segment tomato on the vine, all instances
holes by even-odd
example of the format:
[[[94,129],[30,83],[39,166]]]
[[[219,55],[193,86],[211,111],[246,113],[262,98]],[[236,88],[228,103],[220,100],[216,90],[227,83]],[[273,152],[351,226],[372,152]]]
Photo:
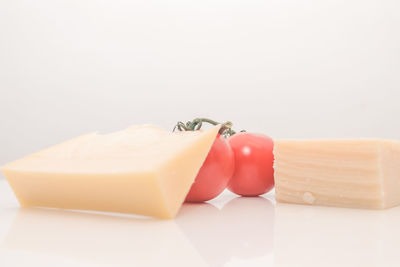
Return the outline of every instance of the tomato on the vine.
[[[174,129],[189,131],[200,130],[202,123],[209,123],[213,125],[221,125],[220,133],[217,137],[186,198],[186,202],[201,202],[209,200],[219,195],[226,187],[231,191],[239,195],[246,196],[257,196],[265,193],[271,190],[274,186],[274,173],[273,164],[274,160],[273,151],[273,140],[266,135],[243,132],[237,134],[232,128],[232,123],[228,121],[222,124],[206,118],[198,118],[186,123],[178,122]],[[229,137],[227,142],[225,137]]]
[[[201,202],[213,199],[221,193],[226,187],[233,174],[234,168],[234,157],[233,152],[225,138],[219,134],[218,134],[210,150],[208,155],[199,172],[185,200],[187,202]]]
[[[273,163],[274,159],[273,152],[273,140],[267,135],[242,132],[234,135],[229,138],[229,143],[233,151],[235,160],[235,169],[232,177],[228,185],[229,190],[239,195],[246,196],[257,196],[265,193],[271,190],[274,186],[274,176]]]

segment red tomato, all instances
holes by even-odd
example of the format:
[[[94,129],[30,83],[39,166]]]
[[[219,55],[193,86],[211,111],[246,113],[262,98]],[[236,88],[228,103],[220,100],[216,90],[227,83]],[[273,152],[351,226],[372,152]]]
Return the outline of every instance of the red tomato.
[[[225,138],[219,135],[218,135],[213,144],[210,151],[197,176],[186,198],[185,202],[201,202],[213,199],[221,193],[226,187],[233,174],[234,168],[234,157],[233,152]]]
[[[239,195],[246,196],[257,196],[265,193],[269,191],[274,187],[273,152],[273,140],[269,137],[263,134],[243,133],[239,133],[229,137],[229,143],[234,153],[235,161],[235,168],[234,173],[228,185],[229,190]]]

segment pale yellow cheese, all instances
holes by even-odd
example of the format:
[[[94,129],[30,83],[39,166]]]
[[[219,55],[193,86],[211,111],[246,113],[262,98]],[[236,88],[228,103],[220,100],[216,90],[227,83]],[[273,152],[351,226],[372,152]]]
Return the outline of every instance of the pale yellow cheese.
[[[166,218],[171,218],[175,216],[184,200],[218,133],[219,126],[203,131],[177,132],[173,133],[154,126],[146,125],[142,126],[134,126],[123,131],[102,135],[95,133],[89,134],[73,139],[5,165],[1,168],[5,176],[22,206],[32,206],[104,211],[129,213]]]
[[[358,140],[275,140],[274,147],[274,172],[276,191],[276,199],[280,202],[285,202],[303,204],[361,208],[382,209],[392,207],[400,204],[400,142],[387,140],[373,139],[362,139]]]

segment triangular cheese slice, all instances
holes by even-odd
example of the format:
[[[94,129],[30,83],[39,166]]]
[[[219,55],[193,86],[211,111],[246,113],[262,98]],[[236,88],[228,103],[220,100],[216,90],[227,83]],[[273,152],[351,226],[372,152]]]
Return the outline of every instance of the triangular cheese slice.
[[[176,215],[186,196],[215,139],[220,127],[216,126],[208,130],[181,132],[170,132],[154,126],[145,125],[131,127],[123,131],[102,135],[95,133],[89,134],[73,139],[5,165],[1,168],[5,176],[22,206],[31,206],[130,213],[163,218],[172,218]]]

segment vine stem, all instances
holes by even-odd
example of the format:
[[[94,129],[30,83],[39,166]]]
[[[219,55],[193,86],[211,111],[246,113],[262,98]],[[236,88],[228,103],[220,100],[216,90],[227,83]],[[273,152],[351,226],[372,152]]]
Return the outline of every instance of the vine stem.
[[[219,133],[225,137],[228,137],[233,135],[237,133],[232,129],[233,124],[229,121],[222,123],[206,118],[197,118],[195,119],[184,123],[180,121],[176,124],[173,130],[174,132],[177,128],[177,130],[182,131],[191,131],[200,130],[202,126],[203,122],[208,123],[212,125],[221,125],[221,130],[220,128]],[[244,130],[240,131],[244,133]]]

